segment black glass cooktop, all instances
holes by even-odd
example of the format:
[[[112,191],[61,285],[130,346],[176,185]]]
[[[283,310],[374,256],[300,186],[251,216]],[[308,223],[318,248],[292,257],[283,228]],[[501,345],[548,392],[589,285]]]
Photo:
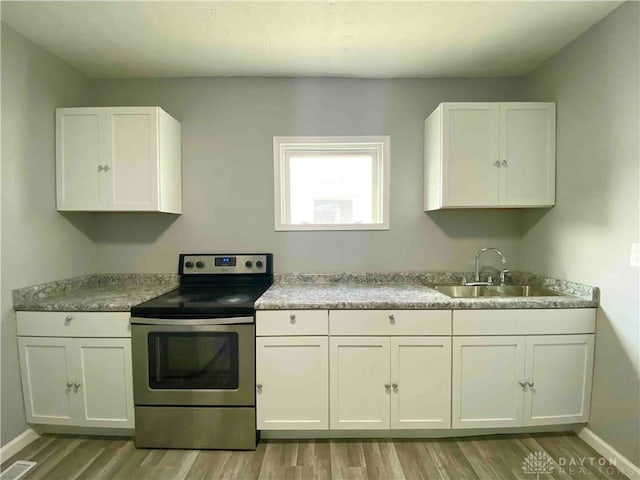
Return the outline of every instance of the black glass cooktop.
[[[203,286],[177,289],[143,303],[134,306],[131,310],[132,316],[148,318],[152,317],[165,318],[208,316],[214,317],[221,316],[254,314],[254,302],[268,289],[268,284],[258,286]]]

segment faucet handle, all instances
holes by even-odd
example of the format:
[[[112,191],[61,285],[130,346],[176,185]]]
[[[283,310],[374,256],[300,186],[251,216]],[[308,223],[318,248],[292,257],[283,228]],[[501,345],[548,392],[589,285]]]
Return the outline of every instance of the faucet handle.
[[[492,285],[493,283],[493,278],[492,276],[488,276],[488,277],[487,281],[489,285]]]
[[[501,285],[504,285],[505,283],[505,274],[511,272],[507,269],[502,269],[500,272],[500,281]]]

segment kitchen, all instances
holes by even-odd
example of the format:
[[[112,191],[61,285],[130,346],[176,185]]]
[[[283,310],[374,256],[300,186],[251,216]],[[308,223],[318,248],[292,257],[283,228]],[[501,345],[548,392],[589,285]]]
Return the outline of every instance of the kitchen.
[[[631,1],[619,7],[575,41],[519,75],[466,78],[461,74],[438,78],[310,78],[236,77],[95,79],[72,68],[5,24],[2,30],[3,169],[2,175],[2,445],[26,431],[11,292],[16,288],[93,273],[176,273],[178,253],[267,251],[273,253],[275,273],[393,272],[398,271],[473,271],[473,258],[480,246],[495,245],[506,255],[511,268],[600,287],[601,291],[590,429],[634,464],[638,466],[638,269],[629,265],[630,245],[638,240],[637,46],[638,30],[637,4]],[[454,210],[425,213],[422,207],[424,120],[442,101],[509,101],[554,101],[558,104],[556,205],[553,209],[509,210]],[[183,215],[60,212],[55,211],[55,107],[90,106],[159,105],[182,123]],[[390,229],[385,231],[317,232],[280,232],[274,230],[272,139],[279,135],[390,135],[392,144]]]

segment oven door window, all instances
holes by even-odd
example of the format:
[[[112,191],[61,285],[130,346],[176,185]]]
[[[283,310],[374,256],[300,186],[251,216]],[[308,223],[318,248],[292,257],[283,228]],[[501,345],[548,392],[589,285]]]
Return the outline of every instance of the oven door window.
[[[164,333],[149,333],[148,337],[149,367],[149,388],[154,389],[217,389],[226,390],[237,389],[239,380],[238,349],[238,333],[215,333],[205,332],[183,333]]]

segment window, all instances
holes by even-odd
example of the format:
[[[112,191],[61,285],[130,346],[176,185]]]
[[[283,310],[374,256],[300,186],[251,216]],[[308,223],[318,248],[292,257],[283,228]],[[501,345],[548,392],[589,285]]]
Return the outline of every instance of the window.
[[[275,229],[279,231],[286,230],[389,230],[389,136],[359,136],[354,137],[274,137]]]

